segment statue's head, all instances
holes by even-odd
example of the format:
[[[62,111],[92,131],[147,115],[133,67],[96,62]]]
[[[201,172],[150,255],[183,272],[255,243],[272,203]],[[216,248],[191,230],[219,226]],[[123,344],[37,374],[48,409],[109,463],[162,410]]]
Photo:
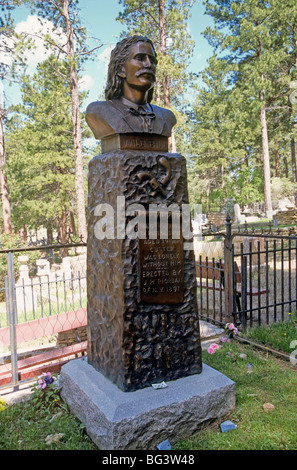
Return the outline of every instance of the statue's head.
[[[123,94],[123,88],[124,82],[127,78],[127,75],[123,71],[125,65],[131,58],[131,50],[133,49],[142,48],[141,43],[147,44],[150,47],[147,47],[149,53],[150,61],[152,62],[151,69],[152,75],[147,74],[147,82],[151,81],[146,85],[148,89],[147,96],[147,102],[151,102],[153,95],[153,88],[155,80],[155,72],[157,61],[154,46],[151,40],[142,36],[131,36],[133,37],[128,37],[117,43],[115,47],[112,51],[108,70],[107,83],[105,91],[105,96],[106,100],[119,99]],[[136,46],[139,42],[141,46]],[[136,78],[137,76],[138,72],[136,72]],[[141,69],[139,73],[142,73]]]

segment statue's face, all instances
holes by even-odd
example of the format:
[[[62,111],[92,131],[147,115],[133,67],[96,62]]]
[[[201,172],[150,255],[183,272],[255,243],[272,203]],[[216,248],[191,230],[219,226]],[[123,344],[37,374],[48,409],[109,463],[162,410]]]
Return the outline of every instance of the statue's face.
[[[149,43],[143,42],[139,42],[132,45],[129,50],[129,56],[122,68],[122,70],[119,76],[124,79],[124,90],[126,85],[131,89],[135,88],[136,90],[147,91],[153,87],[155,82],[155,78],[157,61],[153,48]]]

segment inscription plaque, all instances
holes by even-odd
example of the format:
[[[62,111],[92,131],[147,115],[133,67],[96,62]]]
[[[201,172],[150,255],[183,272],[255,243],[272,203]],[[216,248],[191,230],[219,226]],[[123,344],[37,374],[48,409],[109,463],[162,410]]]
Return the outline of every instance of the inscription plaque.
[[[184,271],[183,256],[183,239],[139,239],[139,296],[141,302],[152,304],[178,304],[183,302]]]
[[[123,150],[143,150],[168,152],[168,137],[159,135],[141,134],[117,134],[103,138],[101,142],[102,146],[102,153],[104,153],[120,149]]]

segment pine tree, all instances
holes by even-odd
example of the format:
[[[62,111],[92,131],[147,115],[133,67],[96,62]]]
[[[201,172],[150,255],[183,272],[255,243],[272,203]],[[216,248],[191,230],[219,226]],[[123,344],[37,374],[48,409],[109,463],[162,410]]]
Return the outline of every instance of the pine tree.
[[[227,0],[205,0],[206,12],[214,18],[217,27],[213,29],[209,28],[206,33],[211,43],[225,52],[230,63],[234,65],[234,84],[239,87],[247,100],[252,96],[253,102],[249,101],[250,106],[258,112],[261,128],[261,141],[263,168],[265,211],[270,212],[272,208],[270,182],[270,159],[268,135],[267,111],[272,99],[277,93],[274,78],[282,59],[280,52],[282,47],[279,34],[275,34],[273,17],[276,5],[272,2],[261,0],[241,0],[234,2]]]
[[[81,26],[79,11],[79,4],[78,0],[48,0],[42,1],[28,0],[27,3],[31,4],[33,11],[38,13],[41,18],[45,18],[51,21],[56,29],[61,28],[66,38],[66,45],[54,41],[50,36],[44,36],[45,43],[51,48],[55,48],[58,55],[62,55],[68,63],[68,75],[63,77],[67,82],[70,89],[72,108],[72,129],[75,158],[75,177],[76,207],[78,226],[78,233],[85,241],[87,237],[86,216],[86,207],[84,187],[84,169],[83,154],[82,135],[81,130],[82,126],[80,108],[78,77],[81,62],[85,56],[89,56],[96,49],[103,45],[100,45],[91,50],[87,50],[86,39],[86,30]],[[57,75],[61,75],[61,71],[56,70]]]
[[[7,142],[8,168],[8,179],[11,189],[11,198],[13,205],[13,218],[15,227],[19,231],[22,227],[35,228],[41,225],[45,226],[50,231],[56,228],[60,233],[62,241],[65,241],[66,229],[66,219],[72,209],[72,204],[74,196],[75,165],[73,147],[71,113],[71,97],[67,85],[63,79],[53,74],[53,66],[57,67],[66,74],[68,66],[53,57],[39,65],[33,77],[23,76],[22,83],[23,104],[15,107],[15,112],[7,124],[8,129]]]
[[[13,22],[10,12],[15,7],[15,2],[11,0],[1,0],[0,3],[2,14],[0,18],[0,52],[2,56],[6,56],[8,60],[0,63],[0,76],[1,80],[7,80],[12,75],[13,53],[14,46],[13,35]],[[7,182],[6,169],[5,141],[4,136],[4,127],[3,122],[6,115],[6,111],[3,106],[2,97],[0,97],[0,186],[3,220],[3,225],[4,233],[12,233],[13,230],[11,218],[11,211],[9,194],[9,190]]]

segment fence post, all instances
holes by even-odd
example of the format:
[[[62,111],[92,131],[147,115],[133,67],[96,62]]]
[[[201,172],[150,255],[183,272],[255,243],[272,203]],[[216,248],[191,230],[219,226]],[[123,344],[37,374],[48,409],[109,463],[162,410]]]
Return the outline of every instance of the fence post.
[[[8,319],[10,331],[10,341],[11,363],[12,383],[14,391],[16,391],[19,389],[18,382],[18,374],[17,351],[16,324],[17,323],[16,300],[14,271],[13,253],[9,252],[7,255],[7,270],[8,274],[5,278],[5,282],[6,302]]]
[[[241,282],[241,291],[242,305],[241,322],[243,330],[244,331],[246,331],[247,323],[247,257],[242,255],[241,260],[241,273],[242,277]]]
[[[226,235],[224,245],[224,259],[225,271],[224,275],[225,279],[225,323],[230,322],[233,311],[233,285],[234,281],[233,276],[233,260],[232,253],[233,255],[232,234],[232,221],[228,212],[225,221],[226,231]]]

